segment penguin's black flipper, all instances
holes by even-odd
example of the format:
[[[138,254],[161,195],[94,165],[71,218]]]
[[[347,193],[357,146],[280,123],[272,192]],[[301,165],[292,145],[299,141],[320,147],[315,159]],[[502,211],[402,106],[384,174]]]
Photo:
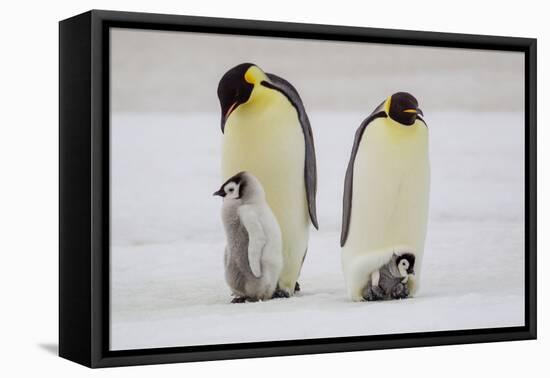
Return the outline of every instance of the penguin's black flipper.
[[[318,223],[316,211],[317,172],[316,165],[316,157],[313,136],[310,123],[302,101],[297,91],[294,86],[284,79],[274,74],[265,73],[271,82],[262,81],[262,85],[277,90],[286,96],[297,111],[304,136],[305,142],[305,165],[304,174],[308,204],[308,209],[311,221],[315,228],[318,229]]]
[[[343,213],[341,237],[340,243],[342,248],[345,244],[348,236],[351,213],[352,209],[353,175],[354,165],[356,154],[357,154],[362,137],[367,126],[376,119],[381,117],[385,118],[388,116],[384,110],[384,102],[382,102],[360,125],[356,132],[349,163],[346,171],[343,204]]]

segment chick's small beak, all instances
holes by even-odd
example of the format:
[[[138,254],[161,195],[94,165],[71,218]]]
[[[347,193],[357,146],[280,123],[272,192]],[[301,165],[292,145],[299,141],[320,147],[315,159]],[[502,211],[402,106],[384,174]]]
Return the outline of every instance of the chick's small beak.
[[[213,196],[216,196],[225,197],[225,193],[223,189],[223,188],[213,193]]]
[[[410,268],[408,273],[411,275],[415,275],[415,272],[413,267],[411,270]]]

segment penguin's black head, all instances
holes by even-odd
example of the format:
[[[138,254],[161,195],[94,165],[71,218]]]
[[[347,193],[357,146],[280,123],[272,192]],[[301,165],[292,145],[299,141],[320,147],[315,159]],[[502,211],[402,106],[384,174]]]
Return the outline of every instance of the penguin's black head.
[[[411,253],[403,253],[397,257],[396,263],[398,267],[402,266],[405,271],[409,274],[410,274],[414,275],[415,273],[414,269],[415,261],[415,255]]]
[[[219,190],[213,193],[214,196],[220,196],[224,198],[239,199],[245,194],[247,184],[245,172],[240,172],[230,178],[221,186]]]
[[[423,112],[418,107],[418,102],[416,98],[407,92],[397,92],[388,99],[386,105],[388,114],[390,118],[397,122],[407,126],[413,125],[417,119],[417,115],[423,115]]]
[[[234,67],[225,73],[221,79],[218,86],[217,93],[220,102],[222,131],[226,120],[234,109],[235,110],[239,105],[248,101],[254,87],[254,84],[249,82],[245,79],[245,75],[249,69],[255,65],[251,63],[243,63]]]

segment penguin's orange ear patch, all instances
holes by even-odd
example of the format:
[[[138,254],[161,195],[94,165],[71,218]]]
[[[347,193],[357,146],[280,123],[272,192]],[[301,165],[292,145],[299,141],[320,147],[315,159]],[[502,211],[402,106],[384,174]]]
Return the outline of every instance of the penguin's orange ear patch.
[[[245,72],[244,77],[245,81],[253,85],[258,84],[265,80],[267,80],[267,76],[265,74],[259,67],[256,66],[252,66]]]
[[[386,100],[384,106],[385,113],[389,115],[392,99],[392,96],[389,96]]]
[[[245,73],[244,77],[246,82],[251,83],[249,84],[253,84],[255,83],[254,76],[252,74],[250,69],[248,69]]]

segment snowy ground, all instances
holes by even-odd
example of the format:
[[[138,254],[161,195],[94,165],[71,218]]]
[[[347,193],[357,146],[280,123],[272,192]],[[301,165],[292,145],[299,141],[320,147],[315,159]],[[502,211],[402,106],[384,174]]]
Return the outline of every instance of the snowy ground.
[[[229,304],[229,291],[223,279],[223,258],[224,236],[219,216],[221,201],[211,195],[221,184],[219,174],[219,151],[221,140],[218,114],[175,115],[116,113],[112,119],[112,139],[111,346],[112,350],[259,341],[515,326],[524,324],[523,113],[446,113],[428,114],[426,119],[430,127],[432,174],[431,206],[421,288],[418,297],[402,301],[369,303],[352,303],[346,298],[340,262],[339,235],[343,178],[355,130],[365,115],[351,113],[329,114],[311,112],[310,116],[317,148],[319,179],[318,208],[321,231],[311,233],[309,252],[300,279],[303,291],[295,298],[235,305]]]

